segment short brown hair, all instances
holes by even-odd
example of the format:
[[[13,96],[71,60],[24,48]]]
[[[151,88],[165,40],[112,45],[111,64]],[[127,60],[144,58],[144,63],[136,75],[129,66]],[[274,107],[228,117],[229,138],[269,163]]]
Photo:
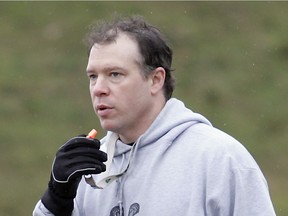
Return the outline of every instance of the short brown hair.
[[[175,84],[175,80],[171,73],[172,71],[171,67],[173,54],[172,50],[168,45],[167,39],[165,37],[160,31],[160,30],[146,22],[141,16],[122,17],[119,16],[110,22],[101,21],[92,26],[89,32],[85,37],[84,41],[88,47],[88,53],[91,49],[95,43],[102,44],[109,43],[115,40],[120,33],[124,33],[135,39],[139,47],[143,60],[142,66],[143,68],[143,74],[146,78],[156,67],[163,67],[166,73],[164,85],[164,95],[167,101],[171,97],[174,89]]]

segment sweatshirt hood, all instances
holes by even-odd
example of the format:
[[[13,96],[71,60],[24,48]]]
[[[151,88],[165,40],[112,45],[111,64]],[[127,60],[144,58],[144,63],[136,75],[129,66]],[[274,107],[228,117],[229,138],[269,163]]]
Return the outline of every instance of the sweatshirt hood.
[[[106,151],[108,155],[108,159],[106,163],[107,168],[105,172],[100,174],[99,176],[101,180],[100,180],[96,186],[96,182],[89,183],[92,187],[103,188],[126,173],[131,163],[133,163],[133,160],[136,156],[138,150],[145,146],[152,144],[161,139],[164,139],[167,143],[171,143],[175,139],[185,130],[193,125],[201,123],[202,124],[206,124],[211,126],[211,124],[206,118],[199,114],[194,112],[189,109],[185,107],[184,103],[177,99],[173,98],[166,102],[164,107],[148,129],[144,134],[140,136],[132,146],[122,143],[119,139],[118,134],[112,132],[108,132],[106,137],[100,142],[106,142]],[[127,161],[127,163],[119,173],[114,174],[110,175],[110,168],[112,163],[113,157],[117,156],[122,155],[127,152],[130,152]],[[123,180],[120,187],[120,204],[122,199]]]
[[[140,148],[147,145],[152,144],[160,138],[165,136],[165,139],[172,141],[181,133],[187,128],[195,124],[201,123],[211,125],[211,123],[203,116],[197,113],[196,113],[185,107],[184,103],[179,100],[175,98],[172,98],[167,101],[165,105],[157,117],[153,122],[146,132],[138,138],[137,142]],[[125,144],[118,140],[117,142],[117,146],[115,150],[115,156],[122,154],[130,150],[131,146]]]

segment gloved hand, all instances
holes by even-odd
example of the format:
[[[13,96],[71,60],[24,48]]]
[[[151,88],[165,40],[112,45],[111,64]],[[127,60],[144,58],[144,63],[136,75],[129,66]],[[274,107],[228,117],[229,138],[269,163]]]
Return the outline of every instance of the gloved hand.
[[[71,215],[74,207],[73,200],[75,198],[78,185],[81,179],[82,175],[93,174],[98,174],[105,171],[106,167],[104,163],[107,159],[107,154],[99,150],[100,146],[99,140],[86,138],[85,136],[79,136],[69,140],[62,146],[60,148],[57,153],[52,166],[52,170],[48,187],[41,200],[45,207],[56,216],[66,216]]]

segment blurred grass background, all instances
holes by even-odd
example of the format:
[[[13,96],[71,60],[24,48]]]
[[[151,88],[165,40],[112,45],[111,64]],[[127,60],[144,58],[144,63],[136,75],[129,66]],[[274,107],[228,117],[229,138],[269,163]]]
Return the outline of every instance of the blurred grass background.
[[[288,2],[111,2],[62,2],[0,2],[0,95],[1,99],[0,112],[0,184],[1,188],[0,199],[0,216],[31,215],[34,206],[46,188],[52,160],[58,147],[69,138],[77,134],[86,133],[92,128],[100,128],[91,105],[85,69],[87,61],[86,50],[81,41],[89,25],[98,19],[110,17],[111,13],[117,12],[124,15],[137,14],[143,15],[148,21],[157,26],[168,36],[174,50],[174,66],[177,85],[175,96],[185,101],[187,106],[205,115],[217,127],[232,135],[245,145],[257,161],[268,181],[273,202],[278,216],[288,215],[288,193],[287,124],[288,120],[287,109],[288,77],[287,69],[288,45]],[[105,133],[100,130],[101,136]]]

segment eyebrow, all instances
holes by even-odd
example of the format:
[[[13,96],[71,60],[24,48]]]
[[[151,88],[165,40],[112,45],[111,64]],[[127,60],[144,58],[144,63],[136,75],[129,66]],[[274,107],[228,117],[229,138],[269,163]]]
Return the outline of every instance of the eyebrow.
[[[106,72],[116,70],[126,70],[122,67],[109,65],[107,65],[105,66],[100,70]],[[86,71],[86,73],[94,73],[98,71],[90,68],[89,67]]]

